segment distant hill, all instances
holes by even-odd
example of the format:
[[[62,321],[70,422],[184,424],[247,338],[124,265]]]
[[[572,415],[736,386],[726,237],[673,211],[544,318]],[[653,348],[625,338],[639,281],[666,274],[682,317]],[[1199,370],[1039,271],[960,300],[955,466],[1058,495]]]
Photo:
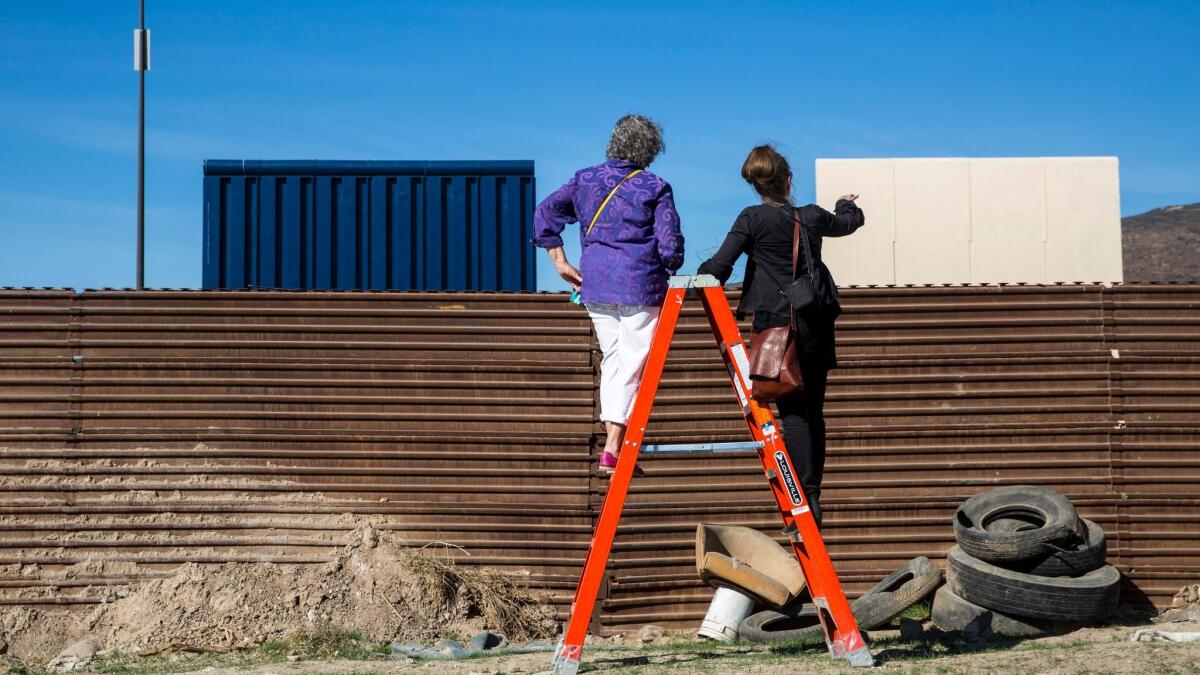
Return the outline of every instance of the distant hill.
[[[1167,206],[1122,219],[1122,231],[1124,280],[1128,282],[1143,281],[1200,281],[1200,203],[1187,205]]]

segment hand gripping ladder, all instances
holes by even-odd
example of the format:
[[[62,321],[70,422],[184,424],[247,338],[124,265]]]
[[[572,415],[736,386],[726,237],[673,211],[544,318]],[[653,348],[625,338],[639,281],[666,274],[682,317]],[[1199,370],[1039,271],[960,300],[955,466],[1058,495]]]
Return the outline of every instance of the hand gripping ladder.
[[[851,666],[869,667],[874,664],[840,584],[806,498],[797,481],[780,432],[769,408],[749,398],[749,365],[745,346],[723,290],[713,276],[672,276],[631,414],[626,437],[607,491],[572,606],[570,618],[555,655],[554,672],[560,675],[573,675],[578,671],[586,634],[601,585],[639,451],[755,449],[763,465],[765,474],[782,516],[787,537],[804,572],[831,656],[848,659]],[[701,300],[753,439],[750,443],[721,443],[681,446],[642,446],[645,430],[684,300],[691,290]]]

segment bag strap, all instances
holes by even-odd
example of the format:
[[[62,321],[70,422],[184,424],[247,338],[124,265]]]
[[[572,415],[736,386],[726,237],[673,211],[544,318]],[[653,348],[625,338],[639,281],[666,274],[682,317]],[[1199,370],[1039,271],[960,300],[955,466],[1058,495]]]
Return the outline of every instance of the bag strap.
[[[803,242],[806,266],[811,273],[811,257],[809,249],[809,243],[806,230],[801,224],[799,210],[793,207],[792,210],[794,227],[793,236],[792,258],[793,266],[793,282],[795,280],[798,269],[798,250],[800,242]],[[790,314],[791,328],[793,331],[797,331],[797,312],[793,306]],[[815,277],[812,280],[814,292],[816,287]]]
[[[586,231],[584,236],[588,236],[596,223],[600,215],[616,192],[624,183],[634,176],[643,171],[642,169],[637,169],[626,176],[610,191],[595,213]]]
[[[799,220],[798,211],[794,210],[794,214],[795,225],[793,233],[792,259],[793,271],[792,281],[796,280],[799,246],[802,239],[802,231],[799,224]],[[761,266],[763,270],[771,279],[775,284],[778,292],[786,297],[786,293],[778,278],[769,268],[769,266]],[[806,254],[808,250],[807,243],[807,238],[803,238]]]
[[[798,208],[793,210],[794,228],[793,255],[794,276],[795,278],[795,267],[797,259],[796,254],[797,244],[802,240],[804,250],[806,267],[815,291],[817,285],[817,281],[813,264],[809,240],[807,233],[807,228],[802,227]]]
[[[797,209],[792,209],[793,213],[794,228],[793,235],[792,257],[793,271],[793,281],[795,281],[798,271],[798,250],[802,237],[800,221]],[[807,239],[803,239],[806,246],[806,255],[807,253]]]

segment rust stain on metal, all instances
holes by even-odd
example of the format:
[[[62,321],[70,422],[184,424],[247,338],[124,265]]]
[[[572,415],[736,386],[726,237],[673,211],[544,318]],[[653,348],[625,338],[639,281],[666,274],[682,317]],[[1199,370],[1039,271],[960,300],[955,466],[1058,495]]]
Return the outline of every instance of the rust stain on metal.
[[[144,569],[64,584],[34,575],[0,577],[0,604],[81,605],[98,601],[103,588],[166,573],[178,563],[266,560],[307,564],[327,560],[352,525],[365,518],[413,546],[441,540],[465,548],[460,561],[518,572],[565,611],[606,483],[594,470],[601,428],[596,418],[597,353],[587,316],[560,294],[121,291],[0,291],[0,564],[39,564],[47,575],[84,559],[141,563]],[[1179,587],[1200,577],[1200,285],[1134,284],[844,289],[845,316],[839,324],[840,368],[831,375],[827,411],[830,445],[823,500],[829,549],[852,596],[912,556],[942,557],[953,541],[949,515],[962,498],[997,485],[1037,482],[1061,490],[1109,533],[1110,561],[1126,574],[1125,600],[1163,605]],[[691,534],[701,521],[743,524],[779,537],[777,518],[753,456],[728,453],[645,457],[646,478],[635,483],[619,533],[599,622],[603,632],[623,632],[647,622],[690,627],[702,617],[712,593],[695,578]],[[649,427],[649,442],[744,441],[744,430],[701,312],[687,307]]]

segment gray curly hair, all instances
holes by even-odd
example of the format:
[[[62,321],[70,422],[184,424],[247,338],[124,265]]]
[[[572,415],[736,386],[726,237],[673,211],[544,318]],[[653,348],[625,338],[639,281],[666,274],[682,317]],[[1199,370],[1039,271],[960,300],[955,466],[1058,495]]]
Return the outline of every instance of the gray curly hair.
[[[619,119],[614,126],[606,151],[607,158],[626,160],[642,168],[649,166],[665,149],[662,134],[662,126],[649,118],[638,114],[627,114]]]

